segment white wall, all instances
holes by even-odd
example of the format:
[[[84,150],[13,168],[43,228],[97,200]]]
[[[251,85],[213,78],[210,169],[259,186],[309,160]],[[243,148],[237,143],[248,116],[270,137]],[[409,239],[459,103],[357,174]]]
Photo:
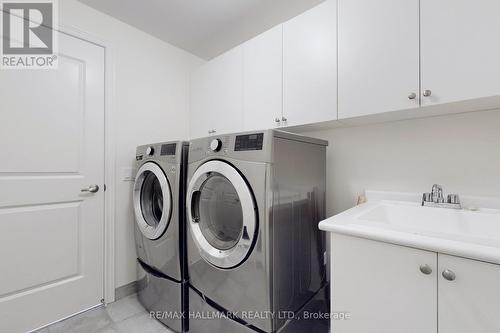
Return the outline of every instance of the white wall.
[[[132,183],[122,181],[123,169],[133,168],[135,159],[135,147],[141,144],[178,139],[186,139],[188,135],[188,109],[189,73],[193,66],[199,65],[202,61],[188,53],[172,46],[132,27],[73,0],[60,1],[60,24],[81,30],[109,43],[113,50],[114,61],[113,110],[114,141],[116,152],[116,230],[115,238],[116,262],[116,288],[136,280],[135,251],[133,228],[133,210],[131,204],[131,193]]]
[[[429,192],[434,182],[443,185],[445,191],[466,195],[500,197],[500,110],[463,114],[348,128],[342,128],[306,133],[312,136],[328,140],[330,144],[327,155],[327,212],[329,216],[338,213],[355,205],[359,195],[366,189],[411,192]]]

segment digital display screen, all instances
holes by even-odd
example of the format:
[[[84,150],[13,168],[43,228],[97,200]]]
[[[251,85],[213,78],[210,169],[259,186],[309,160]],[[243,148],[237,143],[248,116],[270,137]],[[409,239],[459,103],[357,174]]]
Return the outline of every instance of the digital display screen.
[[[176,149],[176,144],[174,143],[172,144],[165,144],[161,146],[161,150],[160,154],[161,156],[170,155],[175,155]]]
[[[263,138],[264,134],[262,133],[255,133],[257,134],[252,134],[242,135],[236,136],[235,145],[234,151],[243,151],[262,150],[263,146]]]

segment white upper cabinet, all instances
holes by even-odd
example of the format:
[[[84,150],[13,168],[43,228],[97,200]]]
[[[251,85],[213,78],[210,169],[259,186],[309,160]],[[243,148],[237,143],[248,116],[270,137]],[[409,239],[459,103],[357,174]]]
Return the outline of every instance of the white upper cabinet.
[[[191,92],[190,131],[191,138],[207,136],[211,134],[220,134],[241,131],[243,130],[243,98],[242,94],[243,86],[243,56],[242,47],[237,47],[229,51],[198,68],[192,75]]]
[[[422,98],[422,105],[426,105],[458,101],[496,95],[500,95],[500,21],[499,17],[500,9],[500,0],[421,0],[421,48],[422,80],[421,84],[422,92],[429,89],[430,96]]]
[[[211,68],[207,63],[193,72],[191,76],[190,97],[190,112],[189,116],[190,130],[190,137],[195,138],[207,136],[212,129],[211,117],[210,114],[212,110],[214,102],[212,98],[214,92],[211,83]]]
[[[214,106],[211,111],[211,116],[213,124],[213,129],[219,134],[241,131],[243,130],[243,98],[242,94],[243,88],[243,79],[242,66],[243,58],[242,47],[237,47],[211,61],[212,80],[211,84],[214,90],[212,98],[214,102]]]
[[[245,130],[265,129],[275,127],[281,123],[282,111],[282,24],[246,42],[242,47],[243,49],[243,121]]]
[[[363,116],[392,112],[378,119],[393,119],[498,108],[500,96],[500,45],[497,41],[500,34],[500,1],[494,0],[327,0],[317,6],[210,61],[193,73],[191,87],[191,138],[230,132],[302,125],[342,119],[345,123],[375,119]],[[448,107],[422,109],[420,106],[475,100]]]
[[[328,0],[283,24],[283,115],[286,120],[283,125],[297,125],[337,119],[337,0]]]
[[[365,115],[419,107],[419,0],[339,0],[338,46],[339,50],[338,107],[339,119],[343,119]]]

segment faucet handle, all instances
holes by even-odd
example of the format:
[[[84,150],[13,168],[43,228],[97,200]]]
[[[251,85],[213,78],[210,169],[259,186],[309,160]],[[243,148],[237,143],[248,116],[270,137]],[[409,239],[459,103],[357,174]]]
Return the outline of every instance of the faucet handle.
[[[442,186],[438,184],[434,184],[432,188],[432,194],[431,192],[432,197],[432,201],[436,203],[444,203],[444,197],[443,190]]]
[[[438,192],[442,192],[443,189],[441,185],[437,184],[434,184],[432,187],[432,193]]]
[[[454,204],[460,204],[460,199],[458,194],[449,194],[447,198],[447,203]]]

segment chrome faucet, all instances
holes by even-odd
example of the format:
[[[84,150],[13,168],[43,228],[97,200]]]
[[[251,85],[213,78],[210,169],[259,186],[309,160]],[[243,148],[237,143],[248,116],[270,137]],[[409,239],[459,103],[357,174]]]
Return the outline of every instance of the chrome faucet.
[[[444,197],[442,185],[434,184],[432,188],[431,196],[432,198],[432,202],[437,203],[444,203]]]
[[[447,196],[447,200],[445,202],[444,194],[442,186],[438,184],[434,184],[430,193],[424,193],[422,200],[422,206],[436,207],[458,209],[462,209],[460,199],[458,194],[451,194]]]

